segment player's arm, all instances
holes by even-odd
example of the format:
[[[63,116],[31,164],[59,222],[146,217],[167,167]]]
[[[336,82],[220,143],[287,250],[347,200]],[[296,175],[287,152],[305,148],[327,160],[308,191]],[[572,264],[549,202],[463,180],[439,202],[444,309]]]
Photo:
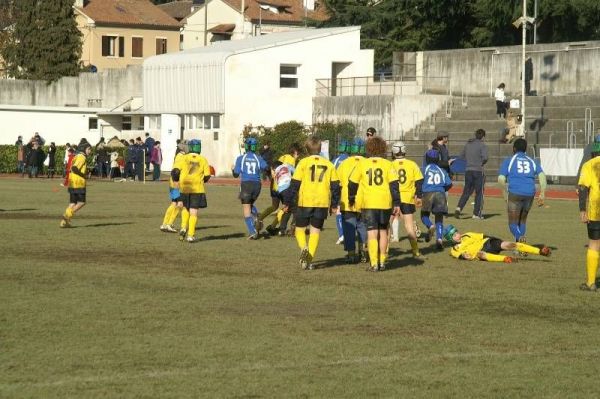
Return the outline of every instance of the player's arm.
[[[241,172],[241,157],[236,158],[236,162],[233,169],[232,170],[232,174],[234,178],[236,178],[240,176]]]
[[[204,183],[206,183],[210,180],[211,176],[210,165],[209,167],[208,161],[205,160],[204,165],[204,172],[203,170],[204,175],[203,179]]]
[[[540,191],[538,199],[538,205],[541,206],[543,205],[545,197],[545,193],[547,185],[547,180],[546,176],[544,172],[540,172],[538,175],[539,182],[540,186]]]
[[[287,207],[291,206],[293,202],[294,198],[296,198],[298,192],[299,192],[301,185],[301,181],[294,178],[291,179],[290,185],[288,189],[284,191],[285,193],[283,197],[283,204]]]
[[[445,181],[449,183],[443,187],[446,192],[448,191],[452,188],[453,184],[451,179],[450,178],[448,174],[445,170],[442,170],[442,171],[444,175]]]
[[[359,187],[359,183],[362,176],[362,169],[359,163],[358,167],[354,168],[350,174],[348,181],[348,203],[350,207],[354,206]]]
[[[72,165],[71,169],[71,173],[73,173],[83,178],[85,178],[85,175],[82,173],[81,168],[83,167],[76,162],[75,161]],[[85,165],[85,158],[83,164]]]
[[[578,187],[578,192],[579,206],[581,221],[586,224],[589,220],[587,214],[587,205],[589,194],[589,188],[586,186],[581,184],[581,181]]]
[[[507,184],[506,176],[501,174],[499,175],[498,176],[498,182],[501,187],[504,200],[507,201],[508,199]]]

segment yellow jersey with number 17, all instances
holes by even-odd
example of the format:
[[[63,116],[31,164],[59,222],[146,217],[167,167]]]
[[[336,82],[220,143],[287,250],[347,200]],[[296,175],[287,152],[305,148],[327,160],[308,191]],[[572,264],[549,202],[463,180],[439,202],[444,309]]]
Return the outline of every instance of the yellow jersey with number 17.
[[[194,153],[189,153],[184,156],[184,163],[180,173],[180,178],[179,180],[181,193],[188,194],[192,194],[205,193],[204,182],[204,177],[210,176],[210,168],[207,160],[202,155]]]
[[[185,154],[181,152],[180,151],[175,157],[172,169],[177,169],[182,170],[185,164]],[[175,188],[175,183],[173,180],[172,175],[169,180],[169,187],[171,188]]]
[[[293,175],[292,179],[301,183],[298,195],[298,207],[315,207],[330,208],[331,196],[330,183],[339,180],[336,170],[332,163],[328,160],[318,155],[312,155],[303,159],[299,162]]]
[[[359,184],[359,191],[362,191],[362,209],[391,209],[393,206],[391,193],[389,184],[398,180],[396,171],[390,161],[379,157],[372,157],[361,160],[361,161],[350,177],[350,181]]]
[[[415,204],[416,187],[415,182],[424,178],[418,165],[414,161],[403,158],[401,159],[395,159],[392,163],[397,172],[400,189],[401,202],[407,204]]]
[[[353,155],[341,162],[337,169],[338,176],[340,180],[341,190],[340,207],[341,211],[348,212],[360,212],[362,201],[362,192],[359,187],[354,206],[349,206],[349,193],[348,186],[350,177],[355,169],[359,167],[360,162],[365,158],[359,155]]]
[[[589,191],[588,197],[587,212],[588,219],[591,221],[600,221],[600,155],[584,163],[582,167],[578,184],[582,186],[588,187]]]
[[[85,176],[87,172],[86,157],[84,153],[79,153],[72,159],[71,169],[75,167]],[[75,189],[80,189],[86,187],[86,179],[76,174],[71,171],[69,174],[69,187]]]

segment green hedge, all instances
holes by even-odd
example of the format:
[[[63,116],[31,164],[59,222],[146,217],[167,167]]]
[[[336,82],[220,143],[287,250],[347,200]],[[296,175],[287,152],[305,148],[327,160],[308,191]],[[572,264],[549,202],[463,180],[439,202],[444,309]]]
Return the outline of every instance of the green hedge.
[[[17,173],[17,161],[18,147],[15,145],[0,145],[0,173]],[[65,146],[56,146],[56,155],[55,153],[56,167],[55,169],[57,174],[62,174],[64,169],[63,161],[66,148]],[[105,147],[109,153],[115,151],[119,153],[119,155],[125,157],[127,153],[127,147],[121,147],[113,148]],[[87,158],[88,168],[92,168],[94,167],[93,163],[95,152],[94,146],[92,149],[92,154]],[[43,146],[44,151],[47,155],[48,150],[48,146]]]

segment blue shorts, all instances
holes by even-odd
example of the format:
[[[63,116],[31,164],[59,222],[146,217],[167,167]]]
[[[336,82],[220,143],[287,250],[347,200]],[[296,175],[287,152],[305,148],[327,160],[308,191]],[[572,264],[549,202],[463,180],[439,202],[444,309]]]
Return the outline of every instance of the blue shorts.
[[[181,196],[181,194],[179,191],[179,196],[175,197],[177,191],[178,193],[179,189],[170,187],[169,190],[169,196],[172,202],[180,202],[183,200]]]

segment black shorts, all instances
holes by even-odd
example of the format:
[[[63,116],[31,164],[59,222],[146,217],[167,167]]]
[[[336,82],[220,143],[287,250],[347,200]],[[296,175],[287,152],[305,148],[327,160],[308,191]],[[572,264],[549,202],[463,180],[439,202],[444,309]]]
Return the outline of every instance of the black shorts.
[[[434,215],[439,214],[447,214],[448,211],[446,194],[441,192],[428,192],[423,194],[422,203],[422,211],[429,212],[433,213]]]
[[[590,221],[587,225],[588,234],[588,238],[591,240],[600,240],[600,221]]]
[[[502,245],[502,240],[494,237],[489,237],[489,238],[484,244],[482,250],[485,252],[495,254],[499,254],[502,250],[501,243]]]
[[[69,203],[85,203],[86,201],[86,188],[68,188],[69,196]]]
[[[295,214],[296,227],[304,228],[310,225],[318,229],[322,229],[324,224],[325,219],[327,218],[329,209],[328,208],[312,207],[298,207]]]
[[[367,230],[387,229],[389,225],[390,218],[392,213],[392,209],[362,209],[361,217],[364,222],[366,226]]]
[[[206,208],[207,206],[207,202],[205,193],[189,193],[191,194],[182,193],[180,198],[183,200],[183,204],[185,208],[189,209],[193,209]]]
[[[241,183],[239,198],[242,204],[253,204],[257,199],[260,194],[261,190],[261,183],[254,181],[245,181]]]
[[[534,196],[525,196],[509,193],[508,198],[507,207],[508,205],[508,211],[520,214],[529,212],[532,206],[534,200]]]
[[[415,204],[402,203],[401,201],[400,206],[400,210],[403,215],[413,214],[416,212],[416,208]]]

